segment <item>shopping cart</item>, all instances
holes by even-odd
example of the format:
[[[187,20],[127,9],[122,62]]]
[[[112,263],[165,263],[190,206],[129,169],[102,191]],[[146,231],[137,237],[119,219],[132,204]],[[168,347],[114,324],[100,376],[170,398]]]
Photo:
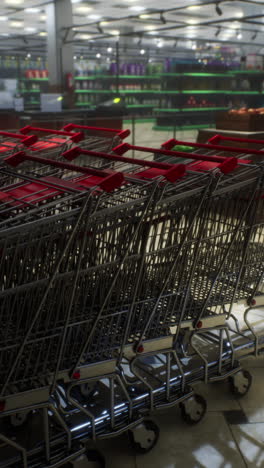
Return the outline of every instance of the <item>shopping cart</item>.
[[[43,196],[38,185],[33,193],[32,183],[39,183],[39,179],[21,174],[22,192],[13,194],[17,187],[4,187],[1,207],[0,242],[2,265],[1,315],[3,319],[2,338],[2,376],[1,419],[11,417],[15,421],[39,417],[43,425],[43,433],[32,446],[27,446],[21,435],[14,442],[5,429],[0,437],[5,444],[2,454],[2,466],[59,466],[86,450],[79,445],[92,438],[109,437],[129,429],[134,448],[142,451],[151,449],[158,440],[158,428],[144,417],[152,410],[172,406],[180,402],[185,421],[196,422],[203,417],[206,407],[204,400],[193,392],[191,385],[197,381],[223,378],[239,371],[227,324],[225,306],[235,300],[244,266],[244,253],[250,241],[256,207],[260,199],[258,190],[263,190],[262,170],[246,164],[237,165],[237,159],[222,160],[210,157],[210,161],[221,166],[212,171],[183,170],[182,166],[86,150],[70,148],[61,156],[73,160],[75,156],[93,157],[101,161],[111,161],[111,171],[82,167],[59,161],[48,161],[25,151],[8,157],[6,162],[23,167],[24,161],[59,168],[60,182],[41,181],[47,191]],[[143,443],[132,430],[133,426],[145,429],[147,436]],[[107,192],[102,184],[111,175],[115,183]],[[86,191],[80,190],[80,174],[88,179]],[[250,209],[252,213],[251,231],[245,221]],[[196,402],[194,417],[188,403],[191,398]],[[206,343],[206,357],[196,341]],[[244,204],[241,219],[237,216],[242,198]],[[187,338],[193,349],[183,344]],[[30,199],[25,198],[25,185]],[[211,335],[211,348],[207,344]]]

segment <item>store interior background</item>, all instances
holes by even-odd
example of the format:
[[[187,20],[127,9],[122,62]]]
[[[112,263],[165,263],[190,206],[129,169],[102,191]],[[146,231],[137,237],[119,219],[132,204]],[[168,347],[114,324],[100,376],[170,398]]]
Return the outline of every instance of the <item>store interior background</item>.
[[[248,0],[239,1],[133,0],[57,0],[51,3],[40,0],[1,0],[0,6],[0,124],[2,129],[18,129],[30,123],[49,128],[60,128],[68,122],[131,129],[129,142],[156,147],[173,136],[186,141],[196,141],[199,129],[215,127],[216,119],[221,117],[221,113],[232,109],[264,107],[264,2]],[[250,394],[242,401],[237,401],[226,391],[224,383],[210,387],[201,386],[201,391],[208,400],[208,415],[202,423],[191,430],[180,421],[177,409],[157,416],[162,435],[159,445],[150,454],[139,457],[130,452],[124,437],[100,443],[106,456],[108,468],[175,468],[179,466],[197,468],[264,467],[263,445],[264,441],[263,359],[252,359],[247,365],[254,377],[254,383]],[[182,462],[178,465],[174,464],[176,459]]]

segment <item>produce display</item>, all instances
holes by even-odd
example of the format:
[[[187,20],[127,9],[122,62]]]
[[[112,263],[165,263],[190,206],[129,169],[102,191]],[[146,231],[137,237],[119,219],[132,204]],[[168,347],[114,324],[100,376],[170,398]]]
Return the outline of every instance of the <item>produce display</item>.
[[[264,114],[264,107],[258,108],[249,108],[243,107],[239,109],[232,109],[228,111],[228,114],[231,115],[235,115],[252,114]]]

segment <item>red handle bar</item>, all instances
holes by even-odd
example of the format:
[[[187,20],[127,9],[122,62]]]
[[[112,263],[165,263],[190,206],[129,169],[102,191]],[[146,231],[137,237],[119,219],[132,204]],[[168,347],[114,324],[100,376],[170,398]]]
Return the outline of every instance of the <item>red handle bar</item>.
[[[72,141],[77,143],[85,138],[83,132],[74,133],[74,134],[71,133],[66,131],[49,129],[44,128],[34,127],[29,125],[19,130],[22,134],[26,134],[30,132],[30,131],[34,131],[51,134],[57,135],[68,136]]]
[[[185,165],[181,164],[175,164],[161,163],[153,161],[148,161],[135,158],[131,158],[100,152],[96,152],[83,149],[78,147],[75,147],[63,153],[62,156],[71,161],[77,157],[81,154],[96,157],[113,161],[117,161],[134,165],[136,165],[164,170],[166,170],[165,175],[164,173],[158,174],[163,176],[171,182],[173,182],[180,178],[185,174],[186,170]]]
[[[130,130],[126,129],[127,130],[122,130],[109,128],[97,127],[90,126],[78,125],[71,123],[70,123],[63,127],[64,130],[69,131],[73,130],[74,129],[78,129],[89,130],[93,131],[104,132],[115,133],[119,138],[123,140],[125,138],[130,135]]]
[[[64,169],[89,175],[99,177],[105,179],[98,184],[103,190],[109,192],[116,188],[121,186],[124,181],[124,177],[122,173],[112,171],[111,173],[106,171],[99,170],[81,167],[71,164],[39,157],[35,156],[27,155],[25,152],[21,151],[3,159],[6,163],[14,167],[27,160]]]
[[[178,157],[195,160],[202,161],[209,161],[222,164],[218,168],[224,173],[228,173],[235,169],[237,165],[238,161],[236,158],[225,158],[221,156],[217,156],[199,155],[193,153],[189,153],[159,149],[131,145],[127,143],[123,143],[112,150],[114,153],[121,155],[130,149],[157,154],[161,154],[174,157]]]

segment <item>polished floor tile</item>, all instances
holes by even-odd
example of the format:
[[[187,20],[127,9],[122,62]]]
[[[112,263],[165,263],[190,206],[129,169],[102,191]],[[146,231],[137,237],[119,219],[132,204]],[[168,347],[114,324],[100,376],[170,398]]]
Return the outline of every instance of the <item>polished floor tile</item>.
[[[136,457],[137,468],[178,468],[179,466],[189,468],[236,468],[245,466],[242,458],[232,438],[227,424],[223,415],[217,412],[207,414],[204,420],[197,425],[190,427],[175,416],[172,415],[173,411],[169,414],[157,416],[156,420],[160,428],[161,432],[159,444],[148,454]]]
[[[232,426],[232,432],[235,438],[237,444],[246,462],[246,466],[249,468],[264,468],[264,423],[253,423],[242,425]]]

